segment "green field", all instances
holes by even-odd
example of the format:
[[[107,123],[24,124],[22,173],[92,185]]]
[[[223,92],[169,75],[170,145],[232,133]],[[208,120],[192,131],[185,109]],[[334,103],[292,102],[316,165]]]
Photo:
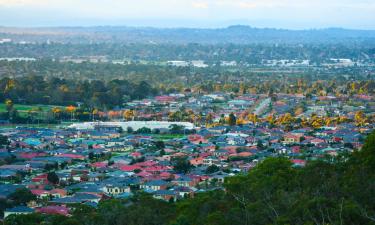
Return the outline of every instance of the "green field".
[[[19,104],[15,104],[14,107],[18,112],[21,117],[28,117],[28,114],[30,110],[36,111],[36,119],[40,119],[44,118],[48,111],[50,111],[53,107],[57,107],[56,106],[48,105],[31,105]],[[1,103],[0,106],[0,113],[6,112],[6,105],[3,103]],[[40,110],[42,111],[39,111]]]
[[[40,128],[49,128],[53,129],[55,128],[62,127],[62,125],[60,124],[49,124],[41,123],[39,124],[10,124],[0,125],[0,129],[7,129],[21,127]]]
[[[178,138],[182,138],[186,135],[180,134],[155,134],[151,135],[154,136],[152,137],[158,140],[168,140]]]
[[[34,109],[41,108],[41,110],[45,112],[50,110],[52,108],[56,106],[44,105],[31,105],[15,104],[14,107],[17,111],[22,112],[28,112],[30,110]],[[3,103],[1,103],[0,106],[0,112],[6,112],[6,105]]]

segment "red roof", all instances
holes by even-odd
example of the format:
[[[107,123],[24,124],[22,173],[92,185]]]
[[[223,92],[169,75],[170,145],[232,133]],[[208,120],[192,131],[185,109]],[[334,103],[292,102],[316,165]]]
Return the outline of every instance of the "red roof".
[[[43,207],[36,209],[37,212],[47,214],[58,214],[66,216],[69,214],[69,209],[65,206],[45,206],[47,207]]]
[[[25,159],[33,159],[31,158],[46,156],[46,153],[22,153],[18,156]]]
[[[38,196],[44,194],[49,194],[49,192],[45,190],[35,189],[30,191],[33,192],[31,193]]]
[[[142,172],[135,174],[138,176],[143,177],[147,177],[152,176],[152,174],[148,172],[144,171],[140,171]]]
[[[100,168],[104,168],[107,167],[108,163],[109,162],[105,161],[103,162],[96,162],[91,164],[92,167]]]
[[[162,172],[161,174],[160,172],[160,177],[162,177],[164,179],[168,178],[172,176],[172,174],[168,172]]]
[[[140,157],[142,154],[138,152],[134,152],[130,154],[131,156],[136,157]]]
[[[138,169],[142,169],[141,168],[140,166],[132,165],[123,165],[119,167],[120,170],[128,172],[131,172]]]
[[[147,160],[149,161],[141,162],[134,164],[134,165],[142,167],[150,167],[156,165],[157,163],[151,160]]]
[[[298,159],[292,159],[291,162],[295,164],[305,166],[306,164],[306,160]]]
[[[145,171],[150,172],[159,172],[171,169],[165,166],[151,166],[153,167],[149,167],[145,168]]]
[[[33,182],[43,182],[48,183],[47,176],[49,175],[45,173],[46,174],[41,174],[37,176],[36,176],[33,178],[32,179]]]
[[[241,157],[248,157],[252,155],[252,153],[248,152],[243,152],[236,154]]]
[[[173,101],[177,98],[170,96],[157,96],[156,95],[155,100],[162,102],[166,102]]]
[[[61,154],[56,156],[57,157],[64,157],[74,159],[84,159],[86,158],[82,155],[74,154]]]

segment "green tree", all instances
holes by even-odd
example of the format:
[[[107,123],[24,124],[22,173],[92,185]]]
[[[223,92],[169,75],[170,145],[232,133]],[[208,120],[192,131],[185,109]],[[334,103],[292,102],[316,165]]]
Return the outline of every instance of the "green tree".
[[[7,136],[1,135],[0,133],[0,146],[7,146],[11,143],[10,142]]]
[[[217,166],[215,165],[212,165],[208,166],[206,170],[206,174],[211,174],[216,172],[220,170],[221,169]]]
[[[186,174],[187,173],[191,170],[192,166],[189,161],[188,161],[186,157],[178,157],[173,160],[173,164],[174,170],[175,172],[180,173]]]
[[[9,199],[16,205],[25,204],[31,201],[35,201],[36,200],[36,196],[33,194],[32,193],[29,189],[25,188],[18,188],[14,193],[10,194]]]
[[[232,113],[231,112],[228,118],[228,125],[231,126],[235,126],[236,124],[236,116]]]
[[[59,178],[55,172],[53,170],[51,173],[50,171],[47,175],[47,179],[50,183],[55,184],[55,185],[59,183]]]

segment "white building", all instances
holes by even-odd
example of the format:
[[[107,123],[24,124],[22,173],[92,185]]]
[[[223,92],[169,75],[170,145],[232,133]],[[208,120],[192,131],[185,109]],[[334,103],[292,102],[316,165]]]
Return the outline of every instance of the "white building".
[[[75,123],[68,126],[70,128],[74,128],[79,130],[94,129],[95,125],[116,126],[118,126],[125,130],[130,126],[133,130],[137,130],[143,128],[148,128],[152,130],[155,129],[168,129],[172,125],[176,125],[185,127],[185,129],[191,130],[195,128],[194,124],[193,124],[189,122],[178,122],[158,121],[130,121],[126,122],[91,122]]]

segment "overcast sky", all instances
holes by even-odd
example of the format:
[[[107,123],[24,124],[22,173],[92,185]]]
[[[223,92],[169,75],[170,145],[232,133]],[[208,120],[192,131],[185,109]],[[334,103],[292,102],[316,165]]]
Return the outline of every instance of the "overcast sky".
[[[0,26],[83,26],[106,25],[146,26],[169,27],[224,27],[229,25],[240,24],[258,27],[291,28],[291,29],[312,28],[337,27],[364,29],[375,29],[375,0],[0,0]]]

